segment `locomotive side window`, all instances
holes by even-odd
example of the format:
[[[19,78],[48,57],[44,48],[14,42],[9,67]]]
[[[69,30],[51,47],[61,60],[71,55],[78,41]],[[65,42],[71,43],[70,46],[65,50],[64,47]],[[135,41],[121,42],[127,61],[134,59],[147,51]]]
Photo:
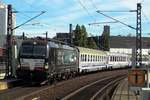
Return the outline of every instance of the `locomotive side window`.
[[[69,51],[65,50],[63,54],[63,63],[66,64],[75,63],[76,61],[76,56],[74,52],[75,51]],[[83,60],[83,55],[81,55],[81,59]]]
[[[62,63],[62,53],[59,49],[57,52],[57,65],[61,65]]]

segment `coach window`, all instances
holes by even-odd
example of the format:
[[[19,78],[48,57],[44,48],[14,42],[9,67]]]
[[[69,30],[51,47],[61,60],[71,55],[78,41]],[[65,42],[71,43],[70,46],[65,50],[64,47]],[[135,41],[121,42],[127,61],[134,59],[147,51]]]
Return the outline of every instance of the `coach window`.
[[[114,55],[114,62],[116,62],[116,57]]]
[[[101,61],[101,56],[99,56],[99,61]]]
[[[113,56],[111,56],[111,61],[113,61]]]
[[[82,61],[84,61],[84,53],[82,56]]]
[[[94,61],[94,54],[93,56],[93,63]]]
[[[87,60],[87,55],[85,53],[85,63]]]
[[[96,58],[96,62],[97,60],[97,55],[95,56]]]
[[[114,56],[112,56],[112,61],[114,61]]]

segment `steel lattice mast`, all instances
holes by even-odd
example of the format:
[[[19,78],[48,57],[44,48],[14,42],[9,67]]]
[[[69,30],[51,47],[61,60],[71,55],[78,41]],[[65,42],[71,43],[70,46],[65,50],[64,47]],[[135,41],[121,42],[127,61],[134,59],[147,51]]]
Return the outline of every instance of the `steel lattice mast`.
[[[138,3],[137,6],[137,18],[136,22],[137,20],[136,33],[136,67],[141,67],[142,63],[142,45],[141,32],[142,31],[141,26],[141,7],[142,9],[141,4],[142,3]]]

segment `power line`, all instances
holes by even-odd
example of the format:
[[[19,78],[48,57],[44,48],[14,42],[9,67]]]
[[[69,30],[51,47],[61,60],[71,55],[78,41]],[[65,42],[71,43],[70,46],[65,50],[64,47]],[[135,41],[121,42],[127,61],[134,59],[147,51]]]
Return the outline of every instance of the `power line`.
[[[87,13],[91,18],[95,20],[95,19],[90,13],[86,7],[85,7],[81,1],[82,0],[76,0],[82,7]]]
[[[132,26],[120,21],[119,20],[109,16],[105,14],[100,11],[95,11],[98,13],[106,17],[116,21],[124,25],[136,30],[136,29],[137,28],[133,27]]]
[[[96,25],[100,24],[113,23],[117,23],[117,21],[111,21],[109,22],[100,22],[90,23],[87,25]]]
[[[94,4],[94,0],[89,0],[92,4],[95,9],[98,9],[95,3]]]
[[[108,10],[102,10],[99,12],[117,12],[115,13],[121,12],[119,13],[123,12],[121,13],[128,12],[136,12],[136,10],[120,10],[114,11],[110,10],[112,11]]]
[[[145,20],[148,20],[146,21],[150,22],[149,18],[147,16],[142,9],[143,18],[144,16]]]
[[[41,12],[41,13],[35,16],[23,23],[19,25],[12,29],[13,30],[14,30],[22,26],[36,18],[40,16],[46,12],[44,11]]]

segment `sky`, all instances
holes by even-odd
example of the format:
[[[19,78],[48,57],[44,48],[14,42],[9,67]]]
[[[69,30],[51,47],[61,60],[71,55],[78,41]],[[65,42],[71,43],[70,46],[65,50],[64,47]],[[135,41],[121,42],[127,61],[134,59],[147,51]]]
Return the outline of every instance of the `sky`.
[[[119,23],[108,23],[96,25],[90,25],[89,27],[89,23],[106,22],[113,22],[115,21],[102,15],[96,12],[96,11],[100,10],[101,11],[123,11],[136,10],[136,4],[140,2],[142,5],[142,36],[150,36],[150,32],[149,28],[150,24],[150,0],[0,0],[4,3],[8,4],[12,4],[13,10],[15,11],[19,11],[19,13],[16,13],[16,25],[19,25],[31,18],[37,15],[42,11],[46,11],[47,12],[35,19],[23,26],[17,29],[16,30],[16,35],[21,35],[23,31],[27,36],[31,37],[32,36],[44,36],[44,34],[42,33],[48,32],[48,36],[50,37],[54,37],[58,32],[69,32],[69,24],[73,24],[73,30],[77,24],[81,25],[85,25],[88,33],[92,33],[87,35],[89,35],[98,36],[102,34],[104,25],[110,25],[110,34],[113,35],[120,35],[125,36],[129,34],[133,36],[137,33],[136,32],[135,30],[123,25]],[[104,12],[102,13],[106,14],[123,22],[134,27],[136,27],[136,13],[134,12]]]

